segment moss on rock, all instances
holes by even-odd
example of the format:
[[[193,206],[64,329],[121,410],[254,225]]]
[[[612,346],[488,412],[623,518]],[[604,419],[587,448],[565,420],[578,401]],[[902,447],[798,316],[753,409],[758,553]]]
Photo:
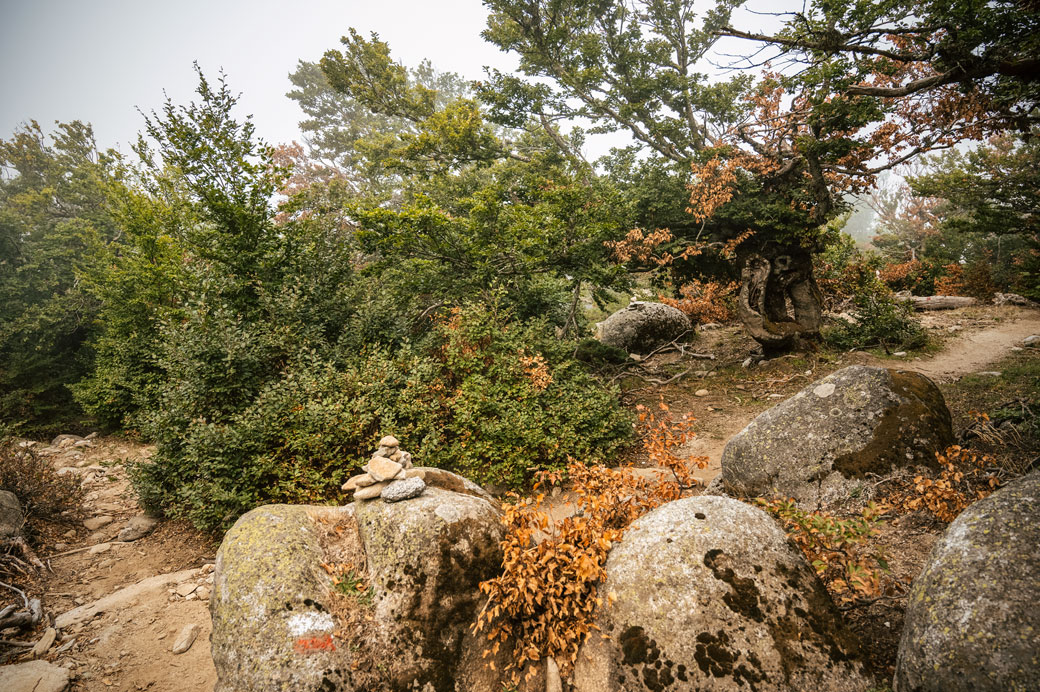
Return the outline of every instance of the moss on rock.
[[[897,661],[895,681],[897,692],[989,692],[1040,689],[1040,563],[1040,471],[1035,471],[969,507],[953,521],[934,547],[922,572],[912,585]]]
[[[852,365],[813,383],[794,396],[759,415],[727,443],[722,456],[721,483],[728,492],[739,495],[792,497],[802,506],[813,509],[819,505],[844,500],[867,474],[886,474],[897,468],[920,465],[935,466],[935,451],[940,451],[953,442],[951,416],[937,385],[918,373]]]

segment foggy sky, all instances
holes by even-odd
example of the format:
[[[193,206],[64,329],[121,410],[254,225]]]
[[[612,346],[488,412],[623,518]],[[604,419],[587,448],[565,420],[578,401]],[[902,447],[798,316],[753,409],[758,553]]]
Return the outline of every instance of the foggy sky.
[[[0,0],[0,138],[9,139],[19,124],[35,118],[47,132],[55,121],[83,120],[93,123],[99,147],[115,146],[125,152],[144,124],[135,106],[147,113],[162,106],[165,91],[177,104],[190,102],[197,81],[191,64],[195,59],[212,80],[222,67],[234,92],[240,92],[239,117],[252,112],[259,136],[273,144],[301,138],[296,124],[304,115],[284,94],[292,88],[287,78],[299,59],[318,60],[326,50],[340,47],[339,39],[352,26],[365,34],[375,31],[390,44],[393,57],[408,66],[428,57],[440,71],[454,71],[472,80],[482,76],[484,64],[508,71],[517,62],[480,38],[488,14],[479,0],[299,0],[292,2],[265,0],[181,0],[172,3],[153,0]]]

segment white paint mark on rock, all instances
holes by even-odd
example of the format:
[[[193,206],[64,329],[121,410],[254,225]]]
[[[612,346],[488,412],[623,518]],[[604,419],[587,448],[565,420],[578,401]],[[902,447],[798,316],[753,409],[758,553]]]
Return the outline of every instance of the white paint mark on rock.
[[[296,637],[301,637],[306,634],[317,631],[330,632],[335,629],[335,622],[330,614],[321,612],[307,612],[294,614],[288,618],[287,623],[288,628],[291,634]]]

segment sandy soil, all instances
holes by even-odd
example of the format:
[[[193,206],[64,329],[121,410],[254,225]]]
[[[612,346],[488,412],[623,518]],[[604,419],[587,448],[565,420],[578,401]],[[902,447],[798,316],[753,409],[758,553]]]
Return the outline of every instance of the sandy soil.
[[[92,440],[91,446],[57,449],[40,442],[36,448],[59,468],[81,476],[88,492],[83,514],[66,533],[49,536],[40,553],[51,568],[42,580],[46,611],[55,617],[158,575],[184,573],[64,630],[47,658],[76,672],[73,690],[183,692],[213,689],[215,674],[209,651],[208,581],[216,546],[213,541],[176,522],[162,522],[153,533],[132,543],[112,543],[122,526],[140,511],[123,469],[125,461],[147,458],[152,449],[114,438]],[[812,355],[740,366],[753,344],[734,326],[703,334],[696,349],[716,353],[715,361],[683,359],[680,354],[660,354],[642,365],[647,384],[641,392],[629,390],[628,401],[654,402],[664,396],[677,414],[689,412],[697,417],[698,436],[683,450],[688,457],[708,456],[709,466],[698,474],[706,482],[717,474],[724,443],[758,414],[824,374],[853,363],[872,363],[917,370],[943,382],[981,369],[1004,356],[1027,336],[1040,333],[1040,311],[1011,308],[970,309],[925,315],[929,328],[948,337],[943,349],[934,356],[903,361],[856,352],[826,361]],[[197,640],[186,653],[175,655],[170,649],[181,630],[192,623],[199,627]],[[104,515],[114,518],[110,524],[93,532],[83,527],[82,520]],[[665,381],[677,367],[687,367],[693,373],[660,388],[652,380]],[[879,618],[877,627],[896,627],[900,623]],[[106,544],[108,548],[61,553]],[[557,513],[569,514],[560,498]],[[74,639],[60,655],[53,652]],[[931,542],[921,538],[924,553]],[[24,654],[7,662],[28,659]]]

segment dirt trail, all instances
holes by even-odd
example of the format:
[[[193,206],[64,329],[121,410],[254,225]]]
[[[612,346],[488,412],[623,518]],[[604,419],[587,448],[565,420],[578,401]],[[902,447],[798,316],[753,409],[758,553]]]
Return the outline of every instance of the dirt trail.
[[[999,360],[1008,354],[1013,346],[1021,346],[1023,339],[1031,335],[1040,334],[1040,310],[1021,310],[1017,320],[1003,322],[995,326],[961,336],[948,343],[940,353],[930,358],[910,360],[905,368],[916,371],[940,382],[947,382],[968,374],[984,370],[986,366]]]
[[[1023,339],[1031,335],[1040,334],[1040,311],[1033,309],[1003,308],[996,311],[999,322],[975,331],[962,331],[961,323],[976,320],[971,315],[974,311],[953,310],[926,316],[924,322],[933,329],[948,332],[953,328],[955,335],[947,341],[940,352],[930,357],[914,358],[904,362],[877,358],[864,354],[856,354],[852,362],[900,368],[920,372],[940,383],[948,383],[968,374],[984,371],[987,366],[1007,356],[1013,347],[1021,347]],[[722,452],[729,439],[745,427],[759,413],[752,409],[738,407],[731,415],[719,417],[713,420],[710,434],[700,434],[683,451],[688,457],[705,456],[710,459],[707,468],[695,475],[704,482],[709,482],[720,472]],[[718,398],[706,399],[708,407]],[[811,379],[821,377],[825,373],[817,373]]]
[[[43,600],[46,614],[55,617],[60,628],[58,639],[44,659],[73,671],[72,691],[132,692],[145,689],[160,692],[193,692],[213,689],[216,678],[209,648],[210,621],[208,603],[214,546],[210,540],[175,522],[161,522],[151,533],[130,543],[116,540],[128,521],[142,512],[127,479],[124,464],[148,457],[152,449],[114,438],[101,438],[58,446],[36,443],[37,453],[59,469],[59,473],[79,475],[86,491],[83,513],[72,528],[62,527],[38,552],[52,570],[45,575]],[[171,649],[180,632],[190,624],[199,627],[195,641],[185,653],[174,654]],[[29,657],[24,654],[6,662],[16,663]]]

